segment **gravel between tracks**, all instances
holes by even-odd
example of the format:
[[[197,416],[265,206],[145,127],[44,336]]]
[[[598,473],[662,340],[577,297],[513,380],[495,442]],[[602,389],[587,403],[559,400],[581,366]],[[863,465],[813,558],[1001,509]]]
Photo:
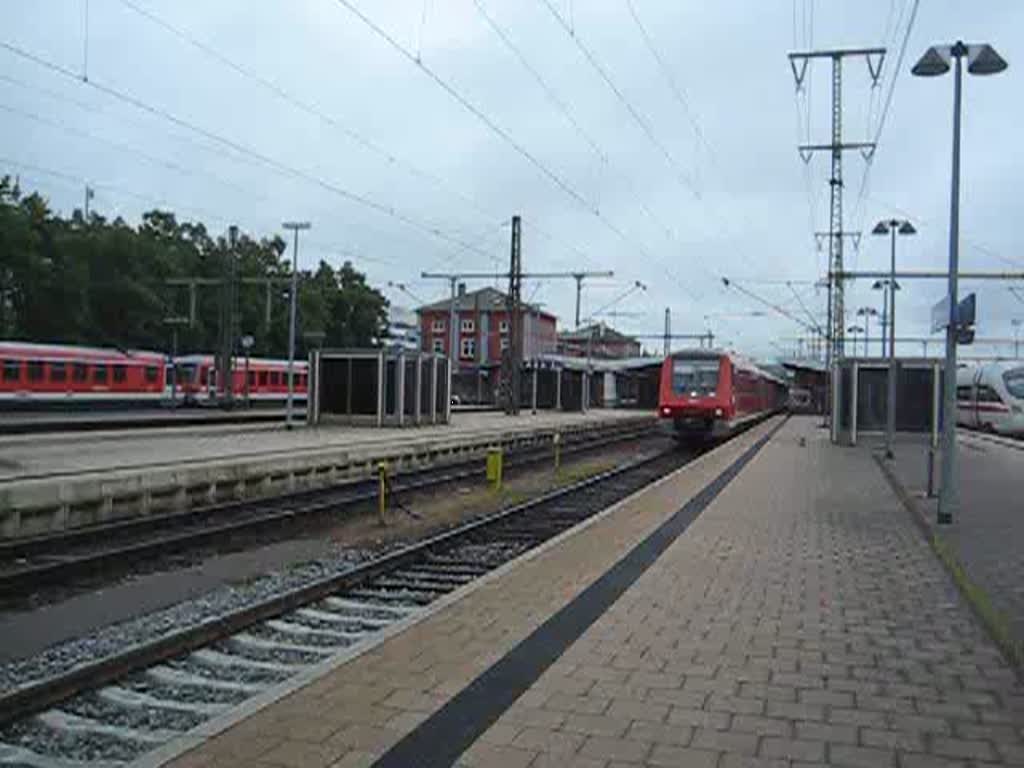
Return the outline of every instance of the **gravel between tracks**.
[[[274,595],[289,591],[322,578],[346,571],[381,552],[377,550],[345,548],[330,556],[282,570],[268,573],[242,584],[223,585],[199,597],[178,603],[165,609],[109,626],[76,639],[53,646],[37,655],[0,666],[0,693],[37,680],[67,671],[79,664],[122,651],[134,645],[156,639],[174,630],[220,616],[228,612],[259,603]]]

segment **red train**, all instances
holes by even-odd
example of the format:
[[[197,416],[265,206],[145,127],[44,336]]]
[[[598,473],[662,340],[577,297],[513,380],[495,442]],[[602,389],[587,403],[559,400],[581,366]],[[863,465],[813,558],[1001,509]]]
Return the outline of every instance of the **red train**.
[[[127,408],[143,406],[216,404],[223,389],[216,382],[215,367],[212,356],[183,356],[173,360],[158,352],[107,349],[65,345],[0,341],[0,410],[28,410],[92,408]],[[237,400],[244,400],[247,391],[253,405],[284,404],[287,392],[287,361],[250,358],[247,370],[244,359],[238,358],[233,373],[233,390]],[[295,398],[300,405],[305,402],[307,387],[307,364],[295,362]]]
[[[244,400],[247,394],[251,404],[281,404],[286,401],[288,388],[287,360],[251,358],[247,362],[243,359],[236,359],[232,380],[232,389],[236,398]],[[188,404],[216,404],[224,388],[216,382],[216,364],[213,355],[189,355],[176,358],[178,395]],[[300,404],[305,402],[307,393],[307,363],[296,361],[294,365],[294,397]]]
[[[692,441],[711,439],[730,435],[742,427],[784,408],[788,397],[788,386],[783,380],[732,353],[710,350],[690,350],[673,353],[663,362],[659,388],[659,417],[672,422],[672,427],[678,439]]]

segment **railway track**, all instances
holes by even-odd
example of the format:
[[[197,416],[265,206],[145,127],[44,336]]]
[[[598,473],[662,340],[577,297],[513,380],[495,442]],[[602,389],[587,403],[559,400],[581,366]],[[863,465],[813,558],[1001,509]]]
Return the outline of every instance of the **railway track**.
[[[688,462],[693,454],[673,448],[628,463],[517,506],[483,517],[345,572],[95,662],[0,695],[0,766],[30,766],[123,765],[360,642],[366,642],[395,623],[412,617],[437,600],[590,517],[619,500]]]
[[[185,552],[227,545],[237,548],[259,537],[321,524],[376,499],[378,480],[372,479],[280,496],[218,504],[167,515],[135,518],[49,535],[0,543],[0,601],[17,604],[42,589],[74,584],[79,590],[91,579],[108,578],[144,563],[150,568],[157,566],[159,560]],[[452,483],[481,478],[481,460],[475,459],[446,465],[403,472],[393,480],[393,491],[400,494],[439,488]],[[563,452],[570,455],[593,452],[624,441],[649,437],[650,427],[633,427],[593,436],[585,435],[569,438]],[[513,471],[551,460],[551,445],[530,446],[508,455],[507,466]]]

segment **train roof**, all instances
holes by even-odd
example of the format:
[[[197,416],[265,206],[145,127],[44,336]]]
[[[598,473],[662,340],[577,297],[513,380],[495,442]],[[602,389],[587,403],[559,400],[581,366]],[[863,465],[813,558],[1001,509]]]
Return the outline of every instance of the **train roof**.
[[[214,356],[211,354],[192,354],[190,355],[180,355],[173,360],[179,364],[214,365]],[[252,357],[248,358],[250,365],[260,365],[287,366],[287,359],[276,359]],[[294,362],[295,366],[305,368],[309,364],[304,360],[296,359]],[[236,356],[236,361],[244,361],[244,357]]]
[[[124,350],[109,348],[5,340],[0,342],[0,356],[30,357],[49,360],[86,360],[95,361],[104,360],[112,362],[161,362],[166,358],[162,353],[144,350]]]
[[[672,352],[669,356],[673,359],[713,360],[727,357],[735,367],[748,372],[756,374],[766,379],[784,386],[789,386],[787,381],[758,365],[753,361],[733,351],[721,349],[714,349],[698,348]]]

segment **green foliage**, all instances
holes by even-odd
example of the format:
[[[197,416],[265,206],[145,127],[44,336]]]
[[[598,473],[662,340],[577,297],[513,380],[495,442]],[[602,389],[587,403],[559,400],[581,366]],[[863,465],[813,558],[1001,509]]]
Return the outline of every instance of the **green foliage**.
[[[189,315],[189,288],[167,285],[167,279],[189,277],[222,280],[227,273],[229,247],[224,237],[211,235],[203,224],[178,221],[172,212],[153,210],[134,228],[120,219],[109,221],[93,212],[87,222],[78,209],[67,219],[52,212],[42,196],[22,194],[10,177],[0,177],[0,338],[170,351],[171,329],[164,320]],[[387,300],[347,261],[337,270],[322,260],[314,272],[300,272],[297,342],[300,356],[306,353],[305,335],[322,336],[323,347],[371,347],[384,334]],[[289,266],[282,237],[258,238],[240,232],[236,245],[238,284],[238,333],[254,336],[253,355],[280,357],[287,353]],[[221,287],[206,284],[198,288],[195,326],[179,328],[179,351],[208,352],[216,350],[220,324]],[[279,278],[270,288],[270,324],[266,322],[267,284],[246,282],[250,278]]]

